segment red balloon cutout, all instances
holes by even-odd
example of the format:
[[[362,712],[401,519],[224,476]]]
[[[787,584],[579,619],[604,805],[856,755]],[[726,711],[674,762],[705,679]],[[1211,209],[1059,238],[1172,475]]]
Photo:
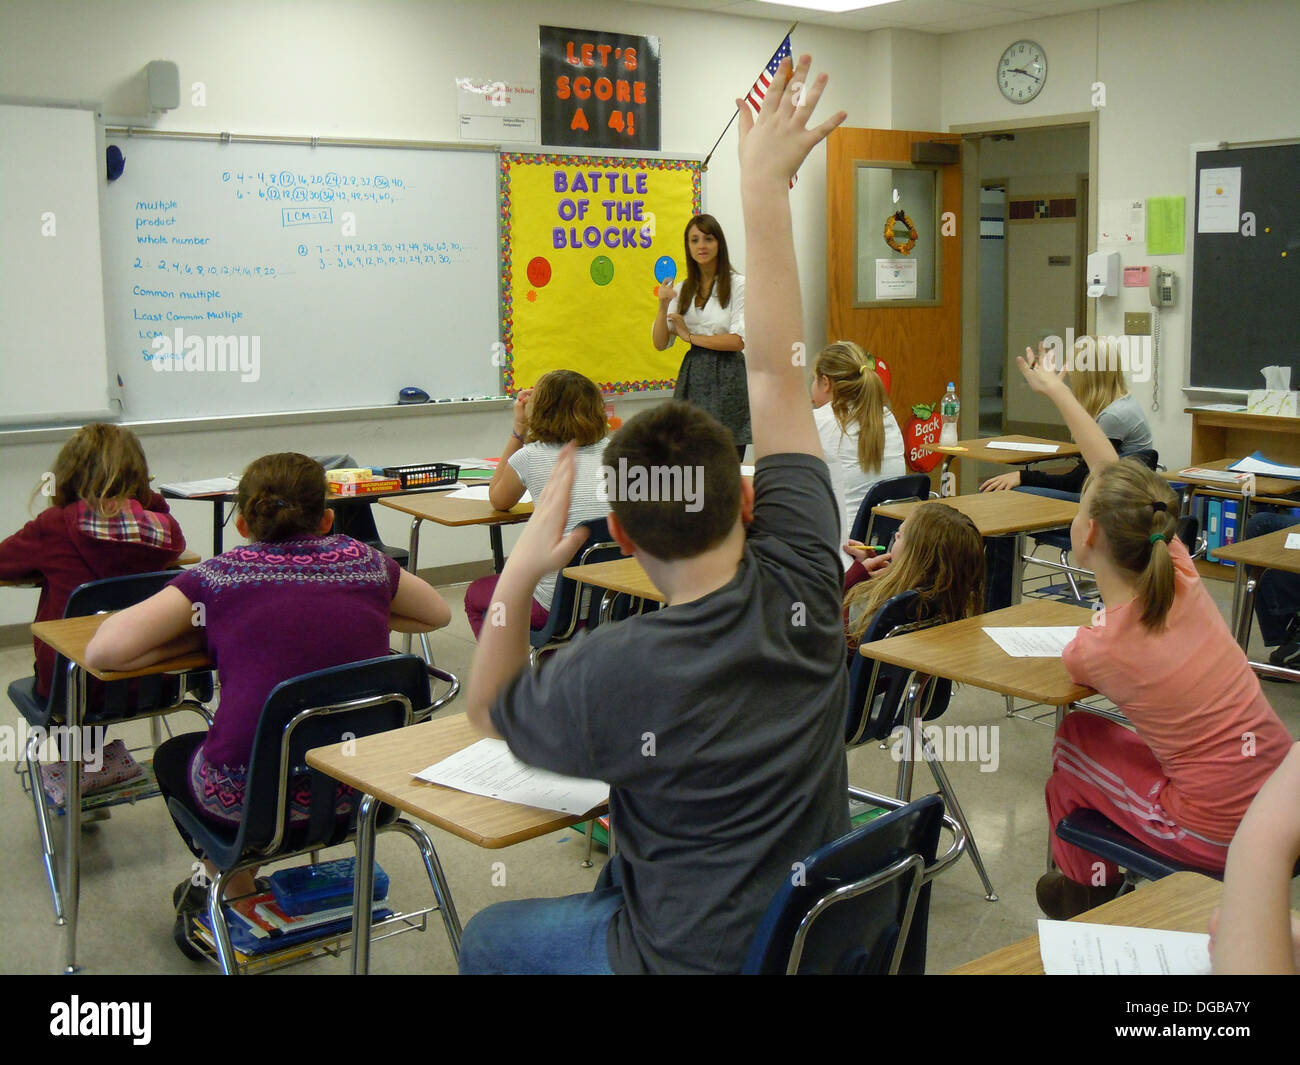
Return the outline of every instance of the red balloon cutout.
[[[887,395],[891,392],[891,372],[884,360],[878,357],[868,355],[868,358],[873,359],[875,371],[881,380]]]
[[[548,284],[551,277],[551,265],[546,258],[538,256],[529,261],[526,272],[529,282],[536,288],[541,288]]]

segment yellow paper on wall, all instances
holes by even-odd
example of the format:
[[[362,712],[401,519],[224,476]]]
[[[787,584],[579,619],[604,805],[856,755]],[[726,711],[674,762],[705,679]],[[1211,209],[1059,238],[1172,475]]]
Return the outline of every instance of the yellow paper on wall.
[[[651,343],[651,329],[658,307],[655,290],[670,261],[679,285],[685,275],[683,232],[700,205],[700,163],[676,160],[505,153],[502,157],[500,192],[503,230],[502,287],[505,388],[510,393],[532,386],[545,371],[563,368],[582,372],[609,393],[672,387],[686,349],[680,342],[661,353]]]

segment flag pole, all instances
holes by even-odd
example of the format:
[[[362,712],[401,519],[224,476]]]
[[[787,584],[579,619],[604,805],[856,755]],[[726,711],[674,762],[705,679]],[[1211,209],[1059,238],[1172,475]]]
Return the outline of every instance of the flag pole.
[[[708,164],[717,147],[730,128],[739,114],[739,107],[734,112],[726,126],[715,142],[701,165],[701,171],[706,172],[708,168]],[[788,30],[786,35],[783,36],[783,40],[791,35],[799,23],[797,19]]]

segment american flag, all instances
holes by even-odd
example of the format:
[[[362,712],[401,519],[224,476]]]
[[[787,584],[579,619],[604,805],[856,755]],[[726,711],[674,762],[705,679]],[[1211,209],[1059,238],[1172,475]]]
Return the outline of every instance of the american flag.
[[[745,98],[756,116],[760,110],[767,90],[775,76],[780,65],[783,60],[792,58],[792,50],[790,37],[788,33],[773,55]],[[789,188],[793,188],[797,180],[797,174],[790,179]]]

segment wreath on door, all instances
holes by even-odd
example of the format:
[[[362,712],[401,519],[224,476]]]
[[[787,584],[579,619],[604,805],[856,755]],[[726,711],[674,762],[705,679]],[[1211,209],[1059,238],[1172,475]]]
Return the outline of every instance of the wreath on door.
[[[911,218],[901,209],[888,218],[885,224],[883,234],[885,241],[891,249],[904,255],[908,255],[915,246],[918,239],[918,233]],[[908,234],[907,240],[900,242],[896,234],[900,223],[905,226]]]

